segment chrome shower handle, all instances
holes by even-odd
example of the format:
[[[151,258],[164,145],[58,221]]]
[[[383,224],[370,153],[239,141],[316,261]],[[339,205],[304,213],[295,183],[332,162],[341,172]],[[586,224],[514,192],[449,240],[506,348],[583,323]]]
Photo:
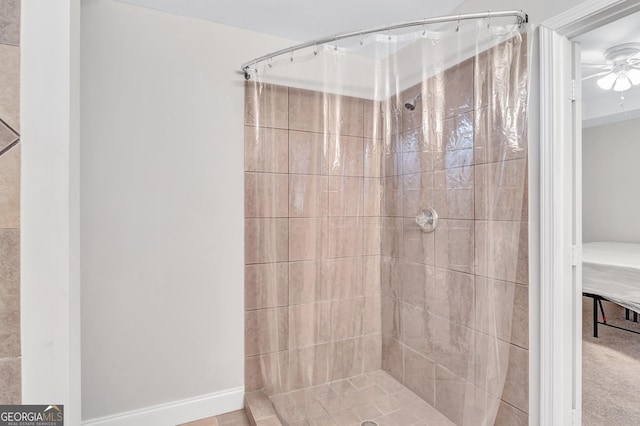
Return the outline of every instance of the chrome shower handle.
[[[438,221],[438,216],[436,212],[433,208],[424,208],[419,211],[415,219],[416,224],[421,228],[423,232],[429,233],[434,231],[436,229]]]

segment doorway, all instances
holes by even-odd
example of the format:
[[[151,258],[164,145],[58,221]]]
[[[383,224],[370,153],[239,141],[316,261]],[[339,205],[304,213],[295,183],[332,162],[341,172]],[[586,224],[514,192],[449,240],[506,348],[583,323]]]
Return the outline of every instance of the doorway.
[[[582,119],[583,111],[582,74],[579,37],[638,11],[639,1],[589,1],[543,24],[540,29],[540,185],[540,362],[540,424],[583,424],[582,412],[583,402],[582,336],[583,320],[583,236]],[[602,424],[591,422],[585,418],[584,424]],[[596,300],[598,311],[600,301]]]
[[[582,106],[582,277],[582,420],[584,425],[628,424],[630,419],[640,419],[640,400],[635,393],[629,391],[640,377],[640,332],[638,318],[640,303],[637,287],[640,280],[640,226],[637,221],[640,210],[640,203],[636,196],[640,173],[636,163],[640,150],[636,135],[640,132],[640,35],[636,32],[640,25],[640,13],[636,12],[576,37],[572,40],[580,45],[580,55]]]

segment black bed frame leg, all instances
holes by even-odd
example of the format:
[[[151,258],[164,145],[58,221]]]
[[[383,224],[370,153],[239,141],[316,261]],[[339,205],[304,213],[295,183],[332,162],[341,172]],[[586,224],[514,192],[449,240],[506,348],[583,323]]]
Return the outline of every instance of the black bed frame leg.
[[[630,319],[630,309],[626,308],[625,309],[625,318],[628,322]],[[638,313],[634,311],[633,314],[633,322],[637,323],[638,321]]]
[[[603,320],[603,324],[604,322],[606,325],[607,321],[606,316],[603,308],[602,299],[600,298],[598,298],[598,301],[599,305]]]
[[[589,297],[593,299],[593,338],[599,338],[599,324],[640,335],[640,331],[632,329],[621,327],[614,324],[608,324],[602,301],[609,301],[607,298],[590,293],[583,293],[581,294],[585,297]],[[640,313],[632,309],[625,308],[625,316],[628,321],[630,318],[630,314],[633,310],[633,321],[638,324],[638,317]],[[600,310],[602,317],[602,322],[598,322],[598,309]]]
[[[598,339],[598,301],[596,297],[594,297],[593,300],[593,336]]]

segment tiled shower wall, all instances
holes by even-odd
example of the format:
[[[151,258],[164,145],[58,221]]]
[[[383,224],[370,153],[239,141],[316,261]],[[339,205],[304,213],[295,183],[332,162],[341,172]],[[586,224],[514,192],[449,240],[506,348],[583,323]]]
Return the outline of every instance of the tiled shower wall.
[[[457,424],[475,424],[488,406],[498,407],[496,424],[528,424],[528,339],[527,130],[526,123],[527,57],[525,40],[514,39],[450,69],[382,103],[266,84],[261,92],[247,85],[245,128],[246,391],[265,389],[269,395],[324,383],[382,367]],[[441,218],[435,233],[423,233],[414,222],[419,208],[434,207]],[[422,91],[423,99],[412,112],[402,105]]]
[[[262,388],[270,395],[320,384],[378,369],[381,363],[380,308],[380,178],[380,127],[373,119],[373,101],[265,84],[258,93],[251,82],[246,86],[245,141],[245,385],[248,392]]]
[[[524,117],[527,95],[526,38],[518,50],[516,38],[447,70],[431,79],[400,94],[387,109],[394,119],[388,120],[393,130],[382,159],[383,181],[381,253],[383,368],[457,424],[478,424],[488,406],[499,405],[496,424],[523,425],[528,423],[528,254],[526,178],[527,166],[527,129]],[[418,209],[433,206],[441,218],[434,233],[423,233],[414,222]],[[423,112],[421,103],[411,112],[401,106],[421,91],[427,106]]]
[[[20,317],[19,305],[20,283],[19,275],[20,265],[20,214],[19,210],[20,190],[19,95],[19,74],[20,52],[19,44],[20,4],[19,0],[0,0],[0,404],[16,404],[21,402]]]

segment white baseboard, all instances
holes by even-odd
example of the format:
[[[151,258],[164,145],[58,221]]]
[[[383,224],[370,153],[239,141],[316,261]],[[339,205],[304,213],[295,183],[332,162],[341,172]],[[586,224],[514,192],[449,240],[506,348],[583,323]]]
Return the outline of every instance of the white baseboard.
[[[240,387],[223,391],[168,403],[125,412],[119,414],[86,420],[82,422],[82,426],[173,426],[192,421],[214,416],[244,408],[244,388]]]

